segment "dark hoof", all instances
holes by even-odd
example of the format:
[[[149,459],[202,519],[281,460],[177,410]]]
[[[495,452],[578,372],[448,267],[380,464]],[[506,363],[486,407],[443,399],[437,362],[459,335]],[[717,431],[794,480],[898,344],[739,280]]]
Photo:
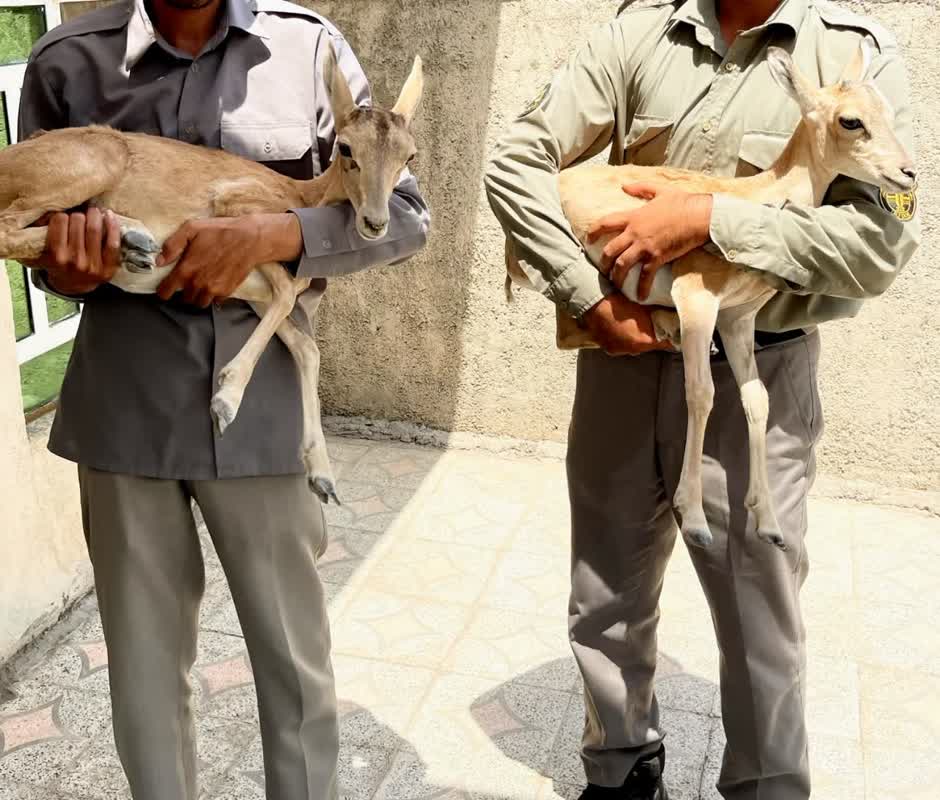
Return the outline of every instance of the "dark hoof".
[[[214,397],[211,402],[210,407],[210,412],[220,437],[224,435],[226,429],[235,419],[236,413],[225,399],[218,397]]]
[[[778,548],[784,552],[788,551],[788,547],[781,533],[770,533],[758,531],[758,536],[761,540]]]
[[[130,229],[123,233],[121,242],[122,246],[122,266],[130,272],[138,274],[146,274],[152,272],[156,265],[156,255],[161,249],[154,239],[147,233],[134,229]]]
[[[699,547],[706,548],[710,547],[714,541],[713,536],[707,528],[693,528],[683,532],[686,539],[694,545]]]
[[[322,503],[327,504],[331,501],[337,505],[342,505],[339,500],[333,483],[330,479],[321,477],[315,478],[308,478],[308,486],[311,491],[315,493]]]

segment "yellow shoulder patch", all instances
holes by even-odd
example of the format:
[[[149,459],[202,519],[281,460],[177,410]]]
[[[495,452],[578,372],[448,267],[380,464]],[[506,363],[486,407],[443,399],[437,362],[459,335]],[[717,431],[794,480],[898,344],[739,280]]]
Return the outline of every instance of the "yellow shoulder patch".
[[[904,222],[910,221],[915,215],[917,207],[916,191],[912,190],[908,192],[887,192],[882,189],[879,194],[881,205],[898,219]]]

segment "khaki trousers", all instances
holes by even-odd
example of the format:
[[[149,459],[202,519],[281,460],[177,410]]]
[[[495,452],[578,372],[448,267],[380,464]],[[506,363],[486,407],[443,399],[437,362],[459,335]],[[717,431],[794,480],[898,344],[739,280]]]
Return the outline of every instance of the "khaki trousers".
[[[572,589],[570,605],[570,640],[584,679],[587,714],[582,756],[589,782],[607,786],[620,786],[640,756],[658,750],[661,733],[654,683],[660,593],[677,532],[671,502],[680,474],[686,430],[683,366],[679,355],[659,354],[614,359],[598,351],[582,351],[578,361],[577,388],[569,440],[568,471],[572,521]],[[815,474],[814,449],[823,427],[816,384],[818,333],[760,349],[756,360],[770,396],[768,447],[770,479],[777,515],[791,549],[785,553],[758,540],[744,502],[748,473],[747,427],[736,384],[726,360],[712,359],[716,395],[705,441],[704,478],[705,511],[716,541],[708,548],[688,547],[712,615],[719,650],[723,721],[728,741],[718,788],[726,800],[804,800],[811,796],[804,711],[805,635],[798,596],[809,569],[805,549],[807,495]]]
[[[204,591],[204,566],[190,502],[194,499],[201,509],[232,592],[255,677],[262,738],[267,796],[271,800],[333,800],[336,796],[338,734],[326,602],[315,564],[326,544],[324,515],[301,475],[206,481],[156,480],[79,468],[84,528],[93,567],[108,655],[114,731],[117,748],[135,800],[197,800],[196,753],[189,673],[196,657],[199,604]]]

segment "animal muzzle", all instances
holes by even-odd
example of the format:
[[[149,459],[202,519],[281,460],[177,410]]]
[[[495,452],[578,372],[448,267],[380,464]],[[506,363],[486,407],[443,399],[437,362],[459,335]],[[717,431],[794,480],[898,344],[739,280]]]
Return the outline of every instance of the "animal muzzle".
[[[377,215],[365,213],[360,216],[358,228],[360,233],[364,238],[371,239],[376,239],[380,238],[386,234],[388,228],[389,220],[388,214]]]

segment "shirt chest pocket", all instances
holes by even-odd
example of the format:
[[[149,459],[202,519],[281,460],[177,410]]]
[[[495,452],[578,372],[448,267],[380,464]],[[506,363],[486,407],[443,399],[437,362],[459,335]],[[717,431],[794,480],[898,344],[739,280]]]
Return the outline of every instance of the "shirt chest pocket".
[[[740,147],[736,175],[740,177],[748,177],[769,169],[778,159],[784,151],[791,138],[791,134],[775,131],[751,130],[744,133]]]
[[[274,170],[289,177],[303,180],[315,177],[319,174],[319,160],[314,154],[311,126],[308,121],[288,122],[252,122],[228,121],[223,119],[221,127],[221,145],[224,150],[256,162],[262,163]]]
[[[662,166],[665,162],[674,121],[665,117],[638,114],[633,119],[624,143],[624,163],[642,166]]]

